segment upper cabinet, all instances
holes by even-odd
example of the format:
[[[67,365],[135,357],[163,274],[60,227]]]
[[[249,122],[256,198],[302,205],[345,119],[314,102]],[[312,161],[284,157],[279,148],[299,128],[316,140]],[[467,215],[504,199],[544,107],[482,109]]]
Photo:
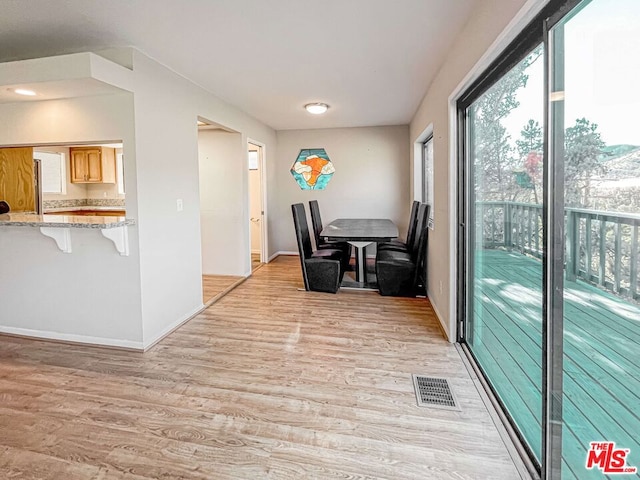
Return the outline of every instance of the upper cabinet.
[[[70,150],[71,183],[116,183],[116,157],[114,148],[104,147],[95,147],[73,147]]]

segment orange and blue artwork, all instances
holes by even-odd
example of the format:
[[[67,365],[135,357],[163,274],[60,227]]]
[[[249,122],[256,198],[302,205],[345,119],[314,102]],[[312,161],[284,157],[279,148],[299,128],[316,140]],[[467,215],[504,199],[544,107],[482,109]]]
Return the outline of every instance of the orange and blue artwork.
[[[335,169],[325,150],[321,148],[319,149],[302,149],[299,154],[290,171],[300,188],[304,190],[324,190],[335,172]]]

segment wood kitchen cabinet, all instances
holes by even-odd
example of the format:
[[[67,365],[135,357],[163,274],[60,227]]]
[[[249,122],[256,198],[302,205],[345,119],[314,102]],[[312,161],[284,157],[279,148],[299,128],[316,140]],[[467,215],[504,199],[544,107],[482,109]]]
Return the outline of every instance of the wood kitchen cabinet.
[[[5,201],[10,205],[12,212],[31,212],[35,211],[35,189],[33,159],[33,147],[21,147],[19,148],[0,148],[0,199]]]
[[[114,148],[102,147],[75,147],[70,149],[71,183],[116,183],[116,157]]]

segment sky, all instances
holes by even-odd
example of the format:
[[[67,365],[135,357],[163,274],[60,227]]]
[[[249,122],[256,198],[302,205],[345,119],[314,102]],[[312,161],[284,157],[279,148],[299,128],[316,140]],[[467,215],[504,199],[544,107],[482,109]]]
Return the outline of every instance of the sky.
[[[598,125],[602,138],[608,145],[623,144],[640,145],[640,123],[638,116],[640,109],[640,0],[593,0],[565,23],[565,126],[572,126],[577,118],[584,117]],[[543,124],[543,59],[541,58],[528,69],[529,79],[527,87],[518,91],[518,99],[521,105],[505,119],[504,124],[512,138],[512,143],[520,137],[520,131],[530,117]]]

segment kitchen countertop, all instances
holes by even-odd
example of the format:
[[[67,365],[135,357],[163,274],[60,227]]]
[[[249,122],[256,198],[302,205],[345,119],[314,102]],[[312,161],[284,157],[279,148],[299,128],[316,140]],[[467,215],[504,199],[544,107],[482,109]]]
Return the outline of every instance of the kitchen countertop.
[[[87,205],[85,206],[62,207],[50,208],[44,208],[44,214],[59,212],[78,211],[88,210],[95,211],[125,211],[125,205],[119,206],[95,206]]]
[[[49,227],[60,228],[108,229],[131,225],[135,225],[135,220],[124,217],[92,216],[50,215],[45,214],[41,215],[29,213],[11,213],[7,214],[0,214],[0,227],[5,226]]]

